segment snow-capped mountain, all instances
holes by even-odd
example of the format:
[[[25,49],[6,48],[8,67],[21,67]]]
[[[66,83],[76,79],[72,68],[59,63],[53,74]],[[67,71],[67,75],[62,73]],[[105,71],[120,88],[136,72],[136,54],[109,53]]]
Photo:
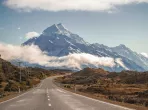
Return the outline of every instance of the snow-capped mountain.
[[[141,53],[141,55],[147,58],[148,58],[148,54],[146,53]]]
[[[84,52],[88,49],[85,47],[83,47],[89,44],[85,42],[82,38],[77,35],[72,33],[61,24],[55,24],[50,27],[49,27],[43,31],[43,32],[38,38],[34,38],[30,39],[22,45],[29,45],[33,44],[38,45],[41,50],[44,51],[48,52],[48,55],[51,56],[61,56],[68,55],[70,53],[79,53]]]
[[[113,52],[115,52],[124,57],[135,62],[136,64],[141,65],[146,71],[148,68],[148,58],[144,57],[144,56],[133,51],[125,46],[126,45],[121,44],[121,45],[111,48]]]
[[[104,57],[121,58],[122,60],[122,61],[126,67],[123,67],[120,65],[114,68],[112,68],[112,71],[116,70],[119,71],[125,69],[135,70],[142,71],[148,70],[148,58],[145,57],[138,53],[134,52],[128,48],[124,45],[120,45],[116,47],[109,47],[102,44],[98,44],[98,43],[91,44],[87,42],[82,38],[78,35],[71,32],[60,23],[61,24],[55,24],[49,27],[43,31],[43,32],[39,37],[35,37],[30,39],[21,45],[31,45],[33,44],[39,46],[39,47],[42,51],[46,51],[49,56],[65,56],[71,53],[87,53],[99,56],[100,57]]]

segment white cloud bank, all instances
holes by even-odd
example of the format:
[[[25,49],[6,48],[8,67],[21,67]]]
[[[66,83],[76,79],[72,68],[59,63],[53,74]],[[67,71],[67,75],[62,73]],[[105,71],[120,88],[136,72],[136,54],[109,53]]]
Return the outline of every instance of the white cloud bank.
[[[34,45],[28,46],[17,46],[6,44],[0,43],[0,54],[1,54],[3,59],[8,60],[12,60],[19,59],[23,61],[28,62],[32,64],[37,64],[48,67],[65,67],[70,68],[81,69],[82,65],[94,65],[96,67],[102,66],[113,67],[117,64],[123,67],[125,67],[121,59],[115,59],[107,57],[100,57],[89,54],[84,53],[78,54],[72,54],[65,56],[61,57],[57,57],[47,56],[46,53],[41,51],[38,47]]]
[[[35,32],[28,32],[25,36],[26,39],[29,39],[34,37],[38,37],[39,35],[39,33]]]
[[[126,67],[122,61],[122,59],[121,58],[117,58],[116,60],[115,58],[115,62],[125,69],[128,70],[130,69]]]
[[[147,58],[148,58],[148,54],[143,52],[143,53],[140,54],[142,55]]]
[[[140,3],[148,3],[148,0],[5,0],[4,3],[4,4],[10,8],[14,9],[18,9],[26,11],[37,10],[54,11],[72,10],[91,11],[106,11],[111,12],[109,11],[115,9],[115,7],[119,5],[123,5],[135,3],[137,4]]]

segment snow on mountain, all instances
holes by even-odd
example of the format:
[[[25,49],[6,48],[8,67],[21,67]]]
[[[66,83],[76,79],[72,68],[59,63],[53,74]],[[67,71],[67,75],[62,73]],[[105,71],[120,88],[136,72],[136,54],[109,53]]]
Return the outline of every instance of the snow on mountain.
[[[133,51],[124,45],[122,43],[121,45],[111,48],[113,52],[115,52],[124,57],[132,61],[133,61],[140,66],[140,65],[146,70],[148,70],[148,58],[146,58],[140,54],[137,53]]]
[[[143,53],[140,54],[142,55],[147,58],[148,58],[148,54],[143,52]]]
[[[88,49],[83,45],[87,45],[89,44],[82,39],[82,38],[77,35],[72,33],[67,29],[60,23],[61,24],[55,24],[50,27],[49,27],[43,31],[43,32],[38,38],[34,39],[30,39],[24,43],[22,44],[25,45],[32,45],[30,44],[38,45],[41,50],[44,51],[48,52],[48,55],[53,56],[61,56],[68,55],[70,53],[80,53],[85,51],[82,51],[85,49],[82,48],[85,48],[86,51]]]
[[[109,47],[102,44],[98,44],[98,43],[91,44],[87,42],[82,38],[78,35],[71,32],[60,23],[61,24],[55,24],[51,26],[44,30],[42,34],[39,37],[30,39],[21,45],[31,45],[33,44],[38,46],[42,51],[46,51],[49,56],[57,56],[59,57],[68,55],[72,53],[86,53],[94,55],[101,57],[106,57],[117,58],[121,59],[117,61],[117,66],[113,68],[109,68],[105,67],[102,68],[107,68],[108,70],[117,71],[121,71],[125,69],[136,70],[141,71],[148,70],[148,58],[145,57],[138,53],[134,52],[128,48],[124,45],[120,45],[116,47]],[[122,59],[122,63],[120,62]]]

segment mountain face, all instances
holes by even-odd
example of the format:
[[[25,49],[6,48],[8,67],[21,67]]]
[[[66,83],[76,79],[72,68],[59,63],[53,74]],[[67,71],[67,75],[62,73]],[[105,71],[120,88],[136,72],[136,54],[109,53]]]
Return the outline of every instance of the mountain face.
[[[147,58],[142,55],[132,51],[132,50],[126,47],[126,46],[122,44],[116,47],[111,48],[112,50],[113,51],[126,58],[133,61],[137,64],[140,65],[146,70],[148,69],[148,58]]]
[[[48,55],[51,56],[61,56],[68,55],[70,53],[79,53],[87,51],[87,46],[86,48],[87,43],[80,37],[77,35],[72,33],[65,28],[62,24],[59,24],[55,25],[55,24],[50,27],[49,27],[43,31],[43,32],[38,38],[34,38],[30,39],[22,45],[32,45],[30,44],[38,45],[41,50],[44,51],[48,52]]]
[[[109,47],[102,44],[98,44],[98,43],[91,44],[87,42],[82,38],[78,35],[71,32],[67,29],[60,23],[61,24],[55,24],[51,26],[44,30],[42,34],[38,37],[35,37],[30,39],[21,45],[23,45],[23,46],[27,45],[31,45],[33,44],[38,46],[42,51],[46,51],[49,56],[65,56],[71,53],[87,53],[99,56],[100,57],[104,57],[121,58],[123,63],[124,63],[125,67],[119,65],[113,68],[102,67],[104,68],[111,71],[121,71],[125,69],[143,71],[148,70],[148,58],[145,57],[138,53],[134,52],[128,48],[124,45],[120,45],[116,47]]]

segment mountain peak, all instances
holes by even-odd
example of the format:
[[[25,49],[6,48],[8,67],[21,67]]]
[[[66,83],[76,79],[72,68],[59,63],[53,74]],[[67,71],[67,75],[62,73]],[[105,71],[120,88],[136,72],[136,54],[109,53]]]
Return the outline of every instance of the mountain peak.
[[[48,35],[52,33],[71,33],[67,30],[69,29],[66,29],[62,23],[58,23],[60,24],[54,24],[43,31],[44,34]]]
[[[120,44],[119,46],[126,47],[124,44]]]
[[[60,23],[56,25],[60,31],[68,31],[67,27],[66,29],[65,26],[61,23]]]
[[[65,26],[61,23],[59,23],[55,25],[60,26],[64,27]]]
[[[119,44],[121,45],[115,47],[120,48],[124,49],[127,48],[124,44]]]

